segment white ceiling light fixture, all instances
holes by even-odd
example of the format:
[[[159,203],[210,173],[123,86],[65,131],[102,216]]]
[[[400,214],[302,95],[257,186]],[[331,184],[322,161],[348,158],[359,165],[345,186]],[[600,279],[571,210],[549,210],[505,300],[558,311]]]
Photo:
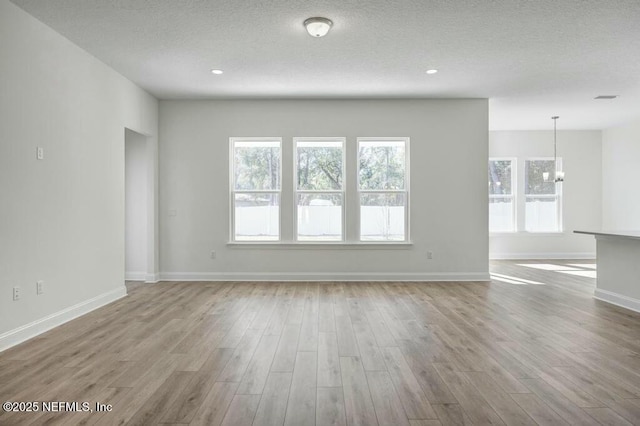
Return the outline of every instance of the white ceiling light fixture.
[[[332,27],[333,23],[332,21],[326,18],[322,17],[313,17],[305,20],[304,25],[308,33],[313,37],[322,37],[326,35]]]
[[[437,73],[439,71],[436,69],[428,69],[426,72],[426,74],[432,75]]]
[[[219,69],[213,69],[212,68],[211,73],[215,75],[219,75],[223,74],[223,70]]]
[[[554,182],[558,183],[559,182],[563,182],[564,180],[564,172],[559,170],[558,171],[557,154],[557,120],[560,116],[552,116],[551,118],[553,119],[554,123],[554,159],[555,177]]]

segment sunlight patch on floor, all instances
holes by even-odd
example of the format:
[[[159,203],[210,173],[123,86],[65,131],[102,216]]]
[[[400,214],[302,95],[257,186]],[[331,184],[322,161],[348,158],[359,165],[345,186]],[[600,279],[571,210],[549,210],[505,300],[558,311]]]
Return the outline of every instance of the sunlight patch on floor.
[[[557,272],[565,274],[567,274],[584,277],[591,278],[597,278],[597,273],[595,270],[591,270],[573,271],[565,270],[567,271],[557,271]]]
[[[533,262],[528,264],[518,264],[518,266],[528,267],[531,268],[550,271],[559,271],[576,270],[580,269],[572,267],[568,266],[551,264],[538,263],[534,264]]]
[[[511,276],[502,274],[495,273],[491,273],[490,276],[492,280],[494,280],[517,285],[546,285],[543,283],[529,280]]]
[[[568,264],[568,266],[570,266],[588,269],[597,269],[597,265],[594,263],[585,264],[587,263],[583,264]]]

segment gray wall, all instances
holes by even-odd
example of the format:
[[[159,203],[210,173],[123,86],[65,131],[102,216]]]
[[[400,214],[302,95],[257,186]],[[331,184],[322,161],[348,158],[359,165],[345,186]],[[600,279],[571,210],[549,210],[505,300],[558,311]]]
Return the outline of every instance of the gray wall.
[[[148,213],[147,209],[148,189],[148,169],[147,138],[140,134],[127,129],[125,133],[125,278],[129,280],[146,280],[147,270],[147,225]]]
[[[157,132],[157,100],[99,61],[9,2],[0,1],[0,191],[2,202],[0,219],[0,349],[124,294],[124,143],[125,127],[147,134],[155,145]],[[12,301],[13,286],[21,286],[22,300]],[[45,281],[45,294],[36,295],[36,280]],[[36,146],[44,147],[44,160],[36,160]]]
[[[162,278],[170,279],[480,279],[488,277],[487,163],[488,137],[488,112],[486,99],[470,100],[316,100],[160,101],[160,209]],[[412,246],[403,248],[345,246],[326,249],[304,246],[237,247],[229,245],[229,140],[231,136],[279,136],[283,138],[283,162],[292,164],[292,138],[296,136],[343,136],[347,138],[347,163],[354,164],[356,153],[355,143],[358,136],[410,136],[411,164],[410,212]],[[293,221],[292,167],[285,167],[283,178],[282,223]],[[346,176],[347,186],[355,191],[355,168],[351,167]],[[356,200],[347,197],[347,207],[357,205]],[[211,250],[217,251],[217,259],[210,259]],[[433,251],[433,260],[427,260],[427,251]],[[347,219],[347,225],[353,229],[354,221]],[[176,210],[176,216],[169,216],[169,210]]]
[[[624,125],[608,129],[603,132],[602,160],[603,178],[603,229],[630,230],[640,230],[640,119]]]

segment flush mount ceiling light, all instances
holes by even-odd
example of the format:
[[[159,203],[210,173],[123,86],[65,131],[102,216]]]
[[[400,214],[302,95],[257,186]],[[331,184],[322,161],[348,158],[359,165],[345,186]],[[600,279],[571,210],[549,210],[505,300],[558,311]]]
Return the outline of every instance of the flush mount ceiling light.
[[[332,21],[326,18],[322,17],[312,17],[304,21],[304,25],[308,33],[313,37],[322,37],[326,35],[332,27],[333,23]]]
[[[219,75],[223,74],[223,70],[217,69],[212,69],[211,72],[212,74]]]
[[[439,71],[436,69],[430,69],[426,71],[426,74],[433,75],[431,74],[435,74]]]

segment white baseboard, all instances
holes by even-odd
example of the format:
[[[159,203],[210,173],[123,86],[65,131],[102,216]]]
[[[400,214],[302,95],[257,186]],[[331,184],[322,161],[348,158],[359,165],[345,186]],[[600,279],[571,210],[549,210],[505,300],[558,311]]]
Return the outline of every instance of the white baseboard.
[[[162,272],[159,280],[166,281],[490,281],[489,273],[481,272],[468,273],[464,272],[460,273],[403,273],[397,272],[381,273],[321,272],[310,273],[302,272],[297,273],[285,272],[251,273],[229,272],[204,272],[200,273],[186,272]]]
[[[130,281],[145,281],[147,276],[146,272],[142,271],[125,271],[125,280]]]
[[[156,274],[145,274],[145,275],[144,281],[147,283],[156,283],[160,281],[160,274],[158,273],[154,273]]]
[[[488,257],[492,260],[515,260],[538,259],[596,259],[596,252],[564,252],[562,253],[490,253]]]
[[[124,285],[119,288],[87,300],[45,317],[4,333],[0,335],[0,352],[45,332],[51,329],[90,312],[119,299],[127,295],[126,288]]]
[[[150,274],[143,271],[139,271],[133,272],[125,272],[125,280],[130,281],[143,281],[146,283],[156,283],[160,280],[160,276],[158,273],[154,274]]]
[[[594,293],[594,298],[609,303],[631,310],[636,312],[640,312],[640,300],[626,296],[613,292],[601,289],[596,289]]]

